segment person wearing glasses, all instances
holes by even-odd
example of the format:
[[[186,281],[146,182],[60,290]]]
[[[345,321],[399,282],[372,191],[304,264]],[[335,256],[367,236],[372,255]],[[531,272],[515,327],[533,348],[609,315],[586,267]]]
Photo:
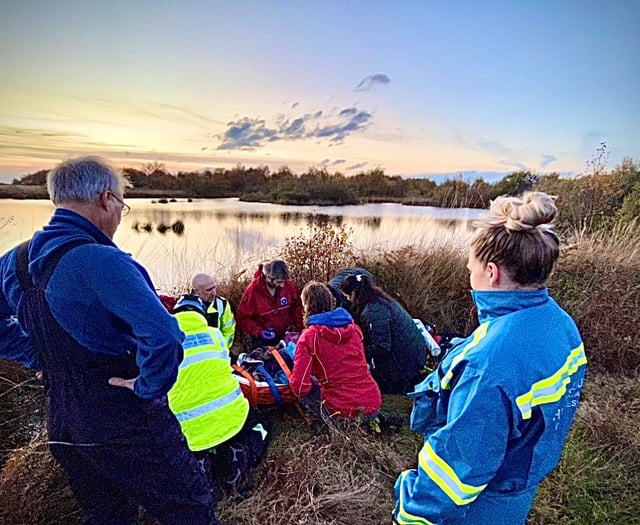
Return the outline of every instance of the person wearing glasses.
[[[168,406],[166,395],[174,384],[183,355],[182,346],[183,335],[175,319],[163,308],[147,271],[113,243],[113,237],[128,207],[123,200],[127,180],[101,157],[84,157],[64,161],[49,172],[47,179],[48,192],[56,208],[50,222],[30,240],[0,258],[1,285],[0,302],[0,357],[19,360],[26,365],[42,372],[48,404],[48,435],[50,450],[65,471],[75,497],[84,514],[85,523],[136,523],[139,505],[161,523],[217,524],[206,474],[187,447],[178,422]]]
[[[285,337],[286,331],[299,332],[303,329],[302,307],[298,290],[290,277],[289,271],[285,262],[281,260],[273,260],[258,266],[251,282],[244,291],[236,313],[237,326],[251,339],[250,346],[253,348],[264,345],[274,345]]]
[[[201,273],[194,276],[192,280],[192,290],[204,303],[206,310],[206,315],[209,326],[219,329],[223,335],[227,344],[227,348],[231,349],[234,340],[236,328],[236,321],[229,302],[226,298],[217,295],[217,286],[216,282],[211,275]]]

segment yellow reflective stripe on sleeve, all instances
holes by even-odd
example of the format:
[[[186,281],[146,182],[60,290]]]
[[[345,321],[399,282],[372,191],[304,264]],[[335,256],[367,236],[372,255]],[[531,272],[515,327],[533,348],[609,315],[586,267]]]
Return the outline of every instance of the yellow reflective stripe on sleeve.
[[[539,381],[534,384],[529,391],[521,395],[516,398],[516,403],[524,420],[531,418],[532,408],[539,405],[556,402],[562,398],[566,392],[566,387],[571,381],[571,377],[579,368],[587,363],[586,356],[584,350],[584,343],[571,351],[566,361],[562,367],[550,377]]]
[[[419,466],[433,481],[455,504],[460,506],[469,504],[474,501],[487,485],[474,486],[463,483],[452,468],[439,456],[435,452],[429,443],[426,443],[419,454]]]
[[[486,336],[488,330],[489,320],[479,326],[474,332],[472,341],[467,344],[460,354],[455,357],[452,361],[449,370],[441,380],[441,389],[449,389],[453,376],[453,370],[458,363],[465,357],[469,350],[478,345],[481,340]]]
[[[399,511],[398,509],[398,514],[395,519],[399,525],[434,525],[433,523],[422,517],[417,516],[410,513],[405,510],[404,493],[405,493],[404,486],[406,476],[413,471],[405,471],[401,474],[400,491],[400,495],[398,503]]]

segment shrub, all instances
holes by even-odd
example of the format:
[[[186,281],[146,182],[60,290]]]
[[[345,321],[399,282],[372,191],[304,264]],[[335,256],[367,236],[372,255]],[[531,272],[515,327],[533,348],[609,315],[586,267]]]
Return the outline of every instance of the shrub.
[[[330,280],[337,270],[351,266],[355,263],[352,245],[350,241],[352,230],[342,225],[336,226],[318,223],[319,221],[313,220],[307,232],[301,232],[298,236],[287,238],[280,256],[288,263],[292,279],[300,288],[310,280],[315,280],[323,282]]]
[[[281,204],[290,204],[294,205],[301,204],[305,204],[309,202],[311,195],[307,192],[295,190],[291,190],[287,191],[284,191],[277,195],[276,196],[276,201]]]
[[[460,250],[450,246],[431,247],[425,250],[420,250],[414,247],[407,246],[370,259],[363,256],[357,265],[366,268],[375,276],[378,284],[390,295],[403,305],[410,314],[434,326],[439,333],[469,334],[475,325],[466,266],[466,256]]]
[[[614,224],[634,217],[633,212],[638,209],[638,191],[637,187],[640,182],[640,166],[631,159],[624,159],[621,164],[609,172],[605,171],[599,160],[595,162],[596,167],[591,174],[574,179],[560,178],[558,173],[542,177],[534,189],[558,196],[559,211],[557,221],[558,226],[591,232],[611,228]]]

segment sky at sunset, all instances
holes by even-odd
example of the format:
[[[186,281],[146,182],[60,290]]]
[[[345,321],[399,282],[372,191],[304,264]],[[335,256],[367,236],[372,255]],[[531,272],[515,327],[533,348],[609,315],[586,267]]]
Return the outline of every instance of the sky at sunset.
[[[418,1],[243,1],[186,1],[142,0],[76,1],[2,0],[0,22],[0,183],[53,165],[65,158],[86,154],[104,155],[120,166],[140,167],[149,162],[163,162],[171,172],[223,167],[268,165],[273,171],[285,165],[298,174],[313,166],[348,175],[380,167],[389,175],[494,176],[524,169],[539,173],[580,173],[603,140],[611,153],[607,165],[612,168],[627,156],[640,161],[640,1]]]

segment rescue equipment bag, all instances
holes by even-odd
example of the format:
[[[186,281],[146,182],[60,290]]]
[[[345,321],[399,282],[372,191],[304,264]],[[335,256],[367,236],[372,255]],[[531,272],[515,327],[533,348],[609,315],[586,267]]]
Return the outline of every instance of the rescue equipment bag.
[[[259,347],[246,354],[240,354],[237,361],[233,366],[235,377],[243,393],[248,400],[251,406],[256,407],[260,405],[269,405],[296,402],[297,398],[289,386],[289,379],[293,362],[288,354],[271,345],[266,347]]]

